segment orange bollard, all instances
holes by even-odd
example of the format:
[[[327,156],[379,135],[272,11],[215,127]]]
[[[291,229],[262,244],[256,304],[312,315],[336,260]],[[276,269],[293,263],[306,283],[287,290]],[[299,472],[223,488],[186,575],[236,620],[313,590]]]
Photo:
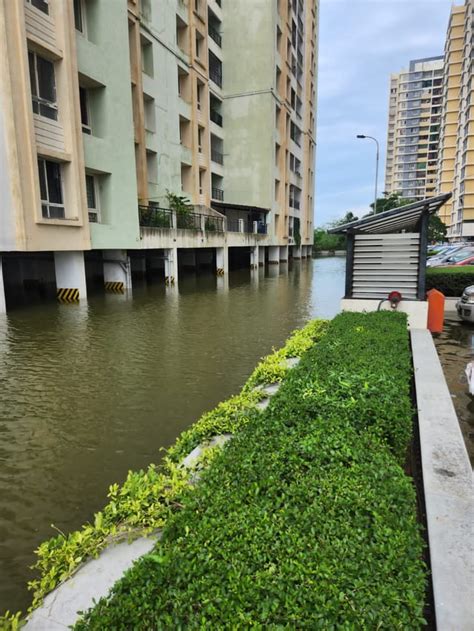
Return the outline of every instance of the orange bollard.
[[[428,328],[431,333],[440,333],[443,331],[445,298],[444,294],[435,289],[432,289],[427,292],[428,310]]]

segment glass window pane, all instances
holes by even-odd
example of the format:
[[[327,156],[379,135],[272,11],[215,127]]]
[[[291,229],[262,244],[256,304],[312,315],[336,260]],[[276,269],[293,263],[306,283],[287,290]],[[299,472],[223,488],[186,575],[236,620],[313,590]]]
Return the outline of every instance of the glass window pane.
[[[56,103],[56,90],[55,85],[54,64],[50,61],[38,56],[36,56],[38,79],[38,86],[39,96],[44,99],[53,103]]]
[[[87,92],[85,88],[79,86],[80,103],[81,117],[81,121],[83,125],[89,126],[88,112],[87,103]]]
[[[81,0],[74,0],[74,13],[75,27],[78,31],[82,33],[83,31],[83,20],[82,11]]]
[[[37,95],[36,79],[35,72],[35,60],[34,55],[32,52],[28,52],[29,73],[30,77],[30,83],[32,95],[35,96]]]
[[[46,169],[49,201],[53,203],[63,203],[62,193],[61,180],[60,166],[58,163],[46,161]]]
[[[39,174],[40,192],[41,200],[48,200],[47,194],[45,174],[45,161],[42,159],[38,159],[38,170]]]
[[[96,203],[95,186],[94,177],[91,175],[86,175],[86,181],[87,203],[88,209],[96,209]]]
[[[31,4],[38,9],[47,14],[49,13],[48,0],[31,0]]]

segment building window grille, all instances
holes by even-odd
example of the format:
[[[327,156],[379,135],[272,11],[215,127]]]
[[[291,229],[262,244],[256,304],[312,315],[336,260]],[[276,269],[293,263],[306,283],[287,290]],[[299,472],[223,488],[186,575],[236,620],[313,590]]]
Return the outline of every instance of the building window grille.
[[[54,65],[52,62],[30,51],[28,54],[30,82],[32,97],[32,108],[34,113],[57,121],[57,104]]]
[[[99,223],[99,202],[98,204],[99,197],[98,192],[97,179],[94,175],[86,174],[86,189],[87,203],[89,222],[94,223]]]
[[[212,81],[220,87],[222,87],[222,64],[220,60],[209,50],[209,76]]]
[[[65,211],[63,199],[61,171],[61,167],[59,163],[50,161],[39,157],[38,162],[38,166],[42,215],[44,218],[55,219],[63,219],[65,216]]]
[[[26,1],[34,7],[46,14],[49,14],[49,4],[48,0],[28,0]]]

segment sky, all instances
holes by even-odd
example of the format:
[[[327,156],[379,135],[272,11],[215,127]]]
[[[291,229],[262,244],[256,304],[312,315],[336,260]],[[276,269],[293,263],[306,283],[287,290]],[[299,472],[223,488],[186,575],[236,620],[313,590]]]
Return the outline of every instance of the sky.
[[[374,198],[376,145],[373,141],[356,139],[357,133],[375,136],[380,142],[379,192],[384,191],[384,171],[388,113],[388,95],[390,74],[407,68],[410,60],[443,54],[449,15],[452,4],[451,0],[320,0],[318,95],[316,169],[315,225],[320,226],[342,217],[350,210],[359,216],[367,212]]]

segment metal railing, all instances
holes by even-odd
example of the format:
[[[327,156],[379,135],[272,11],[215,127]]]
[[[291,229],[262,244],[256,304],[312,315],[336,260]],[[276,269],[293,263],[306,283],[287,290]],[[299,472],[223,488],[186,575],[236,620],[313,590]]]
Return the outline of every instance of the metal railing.
[[[227,231],[230,232],[240,232],[240,220],[238,219],[227,219]]]
[[[221,127],[223,126],[223,118],[221,114],[215,110],[211,109],[210,112],[210,117],[211,121],[212,121]]]
[[[224,155],[222,152],[215,148],[211,147],[211,160],[219,164],[223,165],[224,163]]]
[[[176,212],[176,223],[178,229],[201,230],[202,225],[201,222],[201,215],[196,213],[188,212]]]
[[[224,218],[210,215],[206,215],[204,223],[205,231],[208,232],[224,232]]]
[[[214,187],[212,187],[212,198],[219,201],[224,201],[224,191],[221,189]]]
[[[267,224],[266,224],[262,222],[258,222],[257,227],[257,233],[260,234],[267,234]]]
[[[214,28],[210,25],[208,27],[208,34],[220,48],[222,45],[222,38],[220,33]]]
[[[139,206],[139,224],[143,227],[147,227],[167,229],[171,229],[173,226],[173,214],[171,210],[161,208],[154,206]]]
[[[212,64],[209,68],[209,78],[216,84],[220,87],[222,87],[222,68],[218,66],[214,66]]]

